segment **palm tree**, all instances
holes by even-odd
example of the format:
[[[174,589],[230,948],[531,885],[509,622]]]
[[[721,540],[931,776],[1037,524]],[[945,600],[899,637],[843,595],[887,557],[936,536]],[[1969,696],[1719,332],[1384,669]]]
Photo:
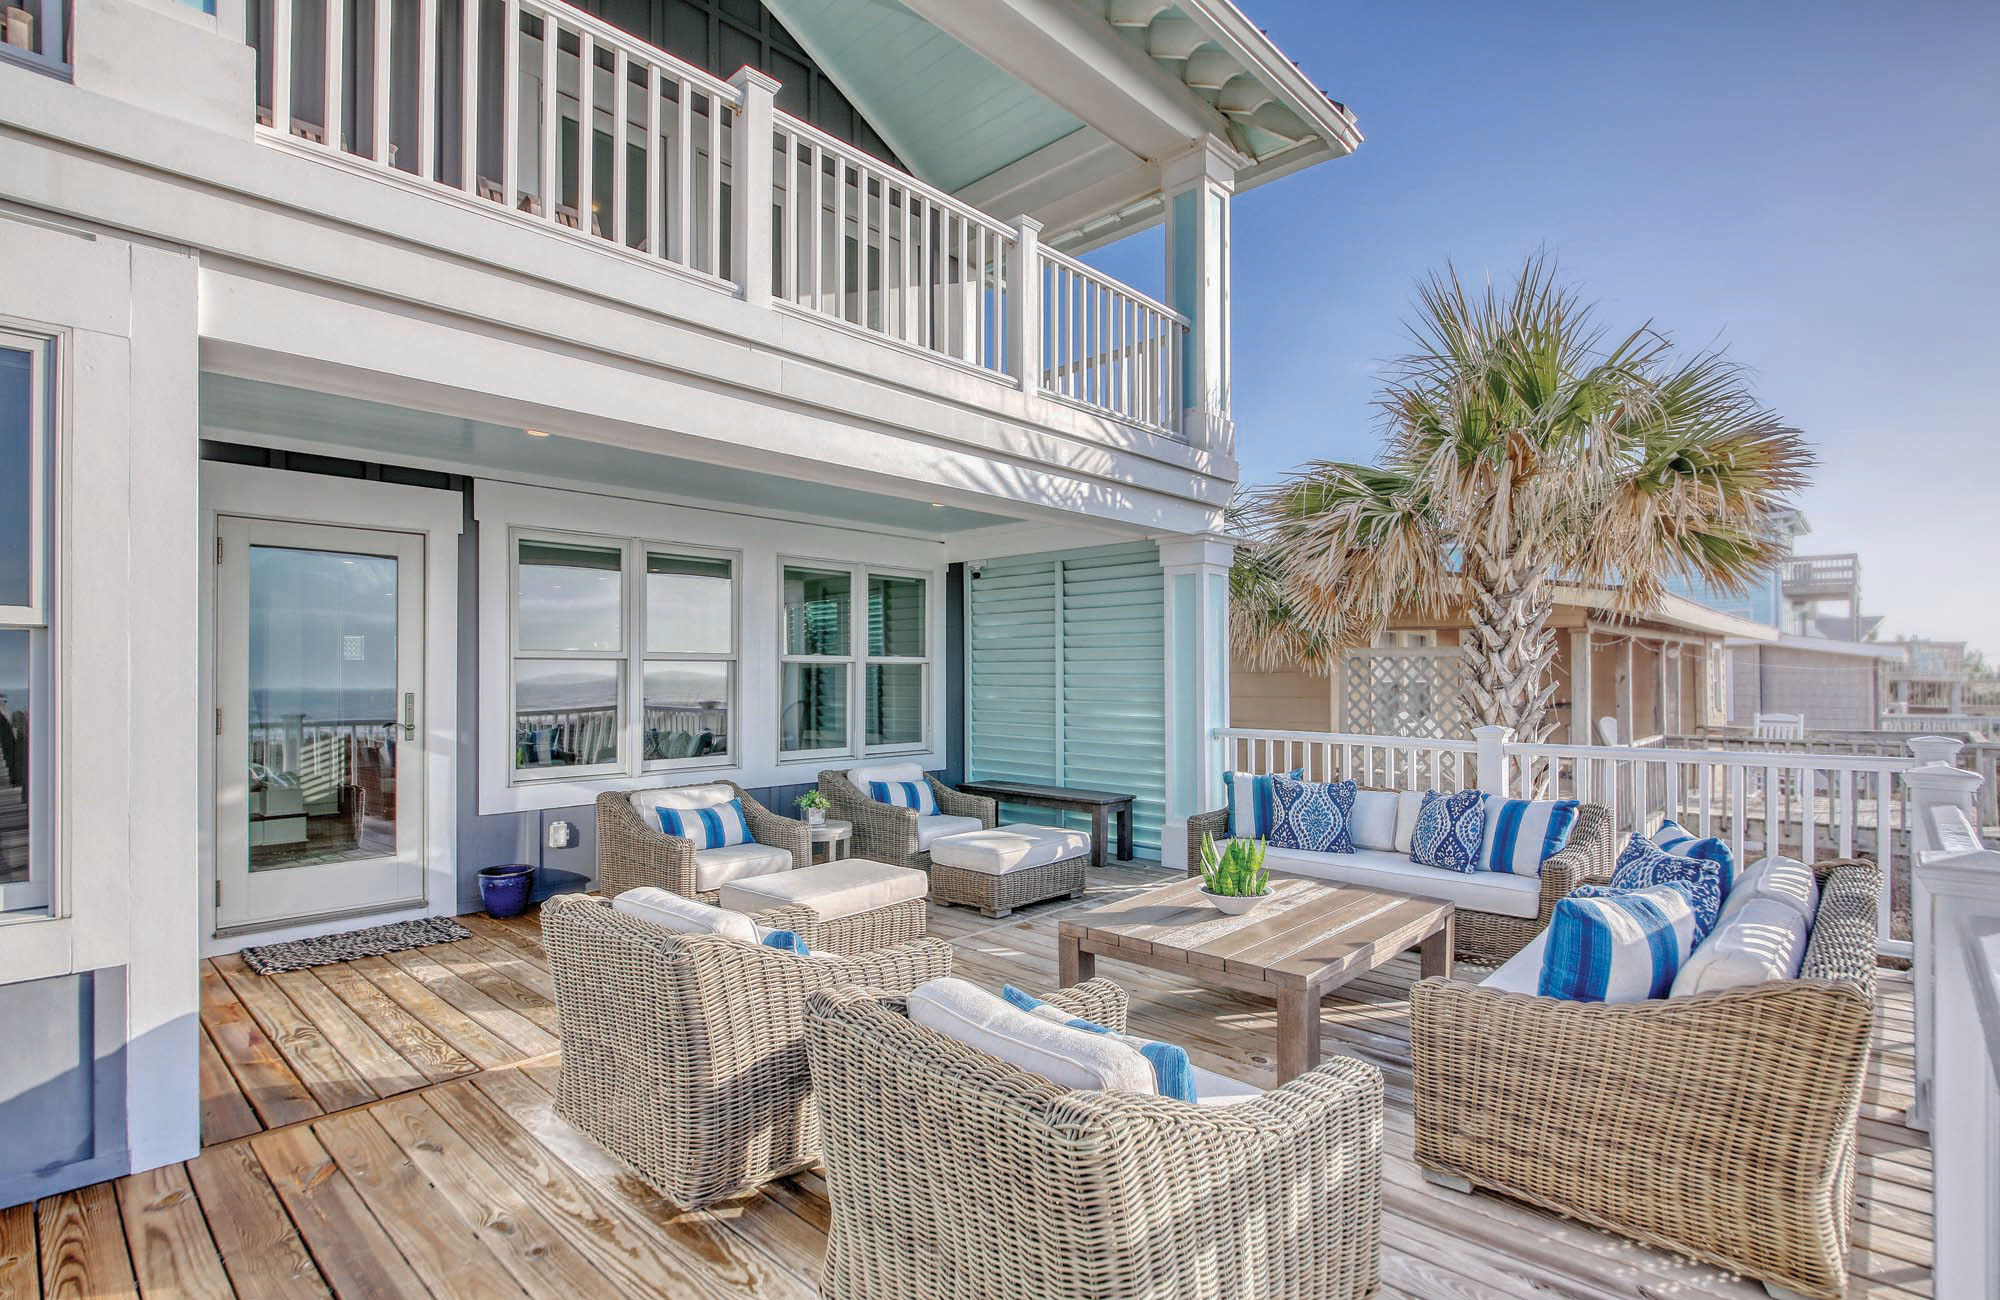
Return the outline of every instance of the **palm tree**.
[[[1342,648],[1368,644],[1393,616],[1465,617],[1470,713],[1533,742],[1547,737],[1556,639],[1549,622],[1559,581],[1604,587],[1625,615],[1654,608],[1675,573],[1742,590],[1784,554],[1772,517],[1802,485],[1813,458],[1800,434],[1756,401],[1743,368],[1713,350],[1683,355],[1650,323],[1620,337],[1607,335],[1573,289],[1558,283],[1549,259],[1537,255],[1504,292],[1469,290],[1451,267],[1420,285],[1414,352],[1396,362],[1379,402],[1387,432],[1381,464],[1368,466],[1316,460],[1240,503],[1235,519],[1246,538],[1232,581],[1234,636],[1253,667],[1329,666]]]

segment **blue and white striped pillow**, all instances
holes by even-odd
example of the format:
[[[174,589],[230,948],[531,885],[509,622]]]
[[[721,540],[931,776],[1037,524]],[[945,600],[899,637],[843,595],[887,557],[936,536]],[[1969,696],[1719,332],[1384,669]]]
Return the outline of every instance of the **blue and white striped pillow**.
[[[1698,924],[1697,937],[1705,936],[1715,924],[1733,881],[1733,875],[1724,863],[1711,859],[1689,857],[1665,851],[1646,837],[1633,833],[1618,857],[1609,883],[1614,888],[1623,890],[1640,889],[1671,882],[1683,885],[1689,892]]]
[[[1197,1097],[1191,1062],[1185,1049],[1177,1045],[1120,1034],[1093,1022],[1072,1016],[1011,985],[1003,985],[1002,996],[1013,1006],[1042,1018],[1087,1032],[1109,1036],[1127,1044],[1139,1052],[1153,1068],[1158,1095],[1192,1103]]]
[[[892,782],[870,781],[869,794],[874,801],[897,807],[914,809],[921,816],[938,816],[939,810],[934,792],[927,781],[909,782]]]
[[[1580,887],[1556,905],[1550,921],[1537,990],[1540,996],[1587,1002],[1631,1002],[1667,997],[1680,970],[1694,949],[1697,931],[1693,902],[1684,884],[1672,882],[1637,890]]]
[[[1508,799],[1491,794],[1486,801],[1484,842],[1480,868],[1485,871],[1538,877],[1543,862],[1567,845],[1578,814],[1578,800],[1533,801]]]
[[[732,845],[754,842],[740,799],[732,799],[725,803],[709,807],[681,809],[662,806],[655,809],[662,830],[666,835],[692,840],[697,851]]]
[[[1225,772],[1223,776],[1228,810],[1226,837],[1268,838],[1276,825],[1274,774],[1255,775],[1243,772]],[[1298,768],[1283,774],[1292,780],[1302,780],[1304,769]]]
[[[1469,873],[1480,869],[1484,844],[1486,796],[1477,790],[1460,791],[1448,795],[1432,790],[1425,793],[1412,840],[1410,858],[1413,863]]]
[[[1724,841],[1715,837],[1698,837],[1671,819],[1665,819],[1660,828],[1649,837],[1659,848],[1675,855],[1717,862],[1723,867],[1725,895],[1734,882],[1735,866],[1732,852]]]

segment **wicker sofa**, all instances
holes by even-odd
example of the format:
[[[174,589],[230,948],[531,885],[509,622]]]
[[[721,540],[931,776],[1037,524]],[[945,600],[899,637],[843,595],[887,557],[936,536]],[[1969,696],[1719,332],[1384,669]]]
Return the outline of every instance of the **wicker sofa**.
[[[1799,978],[1668,999],[1614,1004],[1565,1002],[1433,978],[1413,986],[1411,1012],[1416,1159],[1434,1180],[1488,1188],[1630,1237],[1761,1279],[1775,1292],[1830,1298],[1845,1295],[1857,1117],[1868,1057],[1876,956],[1878,869],[1870,862],[1816,863],[1823,886]]]
[[[820,1156],[820,1126],[807,1063],[803,1018],[806,999],[815,990],[846,984],[902,991],[950,973],[951,948],[928,938],[859,956],[805,958],[715,935],[680,934],[614,910],[604,899],[572,894],[550,898],[540,913],[563,1043],[556,1108],[565,1119],[617,1156],[676,1204],[693,1209],[813,1164]]]
[[[609,897],[640,886],[654,886],[712,904],[719,900],[719,883],[703,888],[693,841],[665,834],[657,823],[648,823],[633,806],[630,791],[610,791],[596,796],[596,856],[599,890]],[[811,863],[810,838],[807,824],[769,811],[734,782],[716,781],[691,784],[729,786],[741,801],[750,830],[757,843],[789,851],[793,868]]]
[[[1324,1300],[1370,1295],[1380,1280],[1382,1079],[1373,1065],[1336,1059],[1265,1095],[1236,1105],[1204,1106],[1130,1093],[1069,1090],[914,1024],[901,997],[841,987],[812,994],[806,1010],[809,1051],[821,1110],[831,1226],[819,1293],[832,1300],[978,1295],[984,1300],[1172,1300],[1199,1297]],[[1123,1028],[1127,997],[1109,981],[1091,980],[1050,997],[1050,1003],[1104,1025]]]
[[[1454,903],[1456,955],[1467,961],[1496,964],[1510,958],[1545,929],[1557,903],[1579,884],[1607,882],[1615,868],[1619,842],[1609,810],[1597,804],[1582,804],[1567,845],[1541,865],[1538,892],[1531,892],[1519,910],[1533,909],[1531,915],[1514,915],[1472,906],[1461,891],[1527,883],[1524,878],[1495,878],[1492,873],[1462,873],[1413,866],[1405,856],[1378,850],[1362,850],[1350,855],[1271,850],[1266,863],[1274,875],[1298,875],[1425,897],[1433,896],[1424,886],[1433,886],[1437,898]],[[1188,875],[1198,874],[1204,836],[1221,842],[1227,837],[1228,809],[1191,816],[1188,823]]]
[[[931,871],[928,834],[917,811],[878,802],[850,781],[847,770],[820,771],[817,786],[830,802],[830,816],[853,824],[852,852],[858,856],[903,867]],[[930,776],[923,776],[936,797],[940,815],[977,821],[983,829],[998,825],[998,803],[993,799],[964,794]],[[951,829],[971,829],[961,825]]]

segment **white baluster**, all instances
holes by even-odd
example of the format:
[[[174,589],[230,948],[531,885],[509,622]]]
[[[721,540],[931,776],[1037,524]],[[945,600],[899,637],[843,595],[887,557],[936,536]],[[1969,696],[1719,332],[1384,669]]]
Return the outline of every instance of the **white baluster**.
[[[323,118],[325,142],[328,148],[337,151],[343,149],[344,127],[344,82],[346,35],[346,17],[345,0],[325,0],[325,25],[323,43],[325,88]],[[468,1],[467,13],[478,12]],[[274,0],[274,4],[283,4],[288,0]]]
[[[577,187],[575,206],[578,232],[587,235],[594,235],[596,226],[594,209],[595,187],[594,158],[597,71],[594,40],[590,32],[583,30],[578,33],[579,48],[578,54]]]
[[[558,154],[560,136],[557,120],[558,107],[557,98],[559,31],[553,13],[545,11],[541,13],[542,29],[542,78],[541,94],[539,199],[542,219],[551,225],[557,222],[559,173]]]
[[[465,194],[478,196],[479,68],[484,0],[460,0],[461,12],[460,45],[459,186]],[[337,8],[340,0],[328,0],[329,10]]]
[[[664,241],[665,211],[668,190],[662,168],[662,142],[661,103],[663,90],[661,69],[650,63],[644,68],[647,106],[645,117],[647,135],[645,177],[646,251],[654,257],[667,258]]]
[[[519,57],[522,39],[519,0],[505,0],[502,48],[502,73],[499,97],[501,108],[501,202],[510,210],[517,209],[520,199],[519,155],[520,143]]]
[[[719,96],[711,94],[707,97],[709,109],[706,125],[708,157],[709,161],[704,188],[707,217],[705,271],[721,279],[725,274],[721,258],[721,196],[723,156],[722,151],[722,120],[724,105]]]
[[[373,15],[374,26],[373,99],[371,129],[374,160],[383,165],[389,165],[391,142],[391,91],[394,75],[392,47],[393,7],[390,0],[374,0]]]
[[[416,174],[427,182],[437,179],[438,119],[439,40],[437,0],[419,0],[418,67],[416,94],[416,116],[418,127]]]
[[[291,0],[272,0],[271,7],[270,57],[272,65],[271,115],[273,129],[283,136],[290,136],[292,117],[291,91],[292,49],[292,21]]]
[[[613,120],[612,175],[610,237],[621,247],[629,247],[628,220],[629,196],[629,131],[630,71],[627,52],[622,46],[613,50],[612,70]]]

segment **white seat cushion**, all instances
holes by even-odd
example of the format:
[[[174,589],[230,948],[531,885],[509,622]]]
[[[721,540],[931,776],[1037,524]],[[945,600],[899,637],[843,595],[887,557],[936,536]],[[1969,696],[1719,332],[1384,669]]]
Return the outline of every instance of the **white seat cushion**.
[[[1003,998],[961,979],[945,978],[922,984],[908,995],[908,1015],[915,1023],[1066,1088],[1107,1090],[1152,1095],[1157,1094],[1153,1067],[1139,1051],[1111,1036],[1077,1029],[1017,1008]]]
[[[848,781],[867,795],[870,782],[881,782],[891,784],[910,782],[924,784],[927,778],[920,764],[907,762],[874,765],[849,770],[846,774]]]
[[[1398,791],[1362,789],[1357,792],[1349,820],[1350,835],[1356,848],[1394,852],[1399,802]]]
[[[1463,872],[1420,865],[1397,853],[1374,850],[1358,850],[1352,855],[1269,848],[1264,865],[1273,872],[1451,902],[1457,907],[1525,919],[1536,918],[1540,908],[1540,881],[1536,877],[1487,872]]]
[[[693,900],[656,887],[642,887],[621,893],[612,902],[613,909],[679,933],[714,934],[752,944],[760,942],[756,927],[747,915]]]
[[[730,881],[721,887],[722,906],[753,914],[798,903],[808,906],[823,920],[838,919],[927,896],[929,879],[924,872],[865,859],[847,859],[829,863]]]
[[[1726,915],[1713,931],[1698,944],[1674,980],[1670,996],[1681,997],[1733,987],[1796,978],[1808,941],[1808,928],[1802,915],[1789,901],[1770,897],[1752,898]]]
[[[1761,860],[1739,876],[1729,891],[1717,918],[1716,929],[1726,925],[1736,913],[1756,899],[1780,902],[1794,910],[1809,930],[1815,918],[1819,899],[1818,882],[1812,868],[1800,860],[1786,857],[1772,856]]]
[[[1092,847],[1089,833],[1027,824],[1009,824],[995,828],[971,830],[935,838],[929,849],[934,863],[997,876],[1058,862],[1088,854]]]
[[[918,848],[920,852],[928,852],[939,837],[983,829],[979,818],[939,814],[927,817],[919,817],[917,822]]]
[[[1191,1070],[1194,1079],[1196,1104],[1202,1106],[1228,1106],[1256,1100],[1264,1095],[1264,1091],[1251,1084],[1192,1065]]]
[[[698,850],[694,854],[697,889],[703,892],[718,890],[727,882],[743,878],[790,871],[794,864],[790,851],[780,847],[752,842]]]
[[[1524,948],[1481,982],[1481,986],[1498,991],[1538,995],[1540,978],[1547,941],[1547,930],[1539,934]]]
[[[655,810],[661,807],[683,810],[721,806],[737,796],[736,792],[725,783],[632,791],[627,798],[648,828],[659,829],[660,823]]]

